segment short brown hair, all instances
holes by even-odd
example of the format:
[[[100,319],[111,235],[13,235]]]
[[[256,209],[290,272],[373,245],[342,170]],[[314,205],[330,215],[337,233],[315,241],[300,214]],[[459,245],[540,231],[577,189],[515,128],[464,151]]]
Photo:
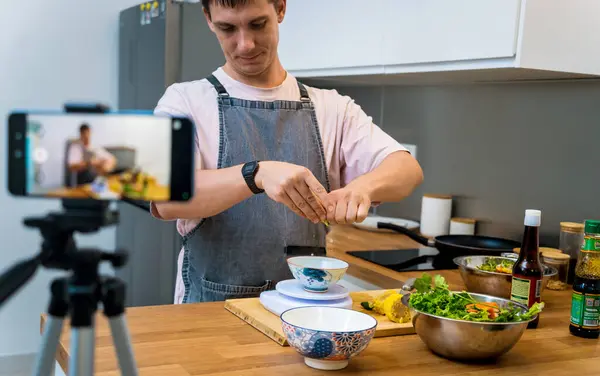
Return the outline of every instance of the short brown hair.
[[[210,10],[209,6],[214,3],[221,6],[232,8],[234,8],[238,6],[247,4],[249,0],[202,0],[202,6],[210,16]],[[270,0],[268,1],[274,4],[276,0]]]

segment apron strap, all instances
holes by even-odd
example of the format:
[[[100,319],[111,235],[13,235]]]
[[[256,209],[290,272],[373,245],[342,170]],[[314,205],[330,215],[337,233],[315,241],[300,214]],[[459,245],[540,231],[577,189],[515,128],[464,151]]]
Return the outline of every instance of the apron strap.
[[[207,79],[214,87],[218,93],[219,96],[225,97],[229,97],[228,93],[224,87],[220,82],[214,75],[207,76]],[[299,81],[297,81],[300,92],[300,100],[303,102],[310,102],[310,98],[307,90],[305,86]]]
[[[300,100],[303,102],[310,102],[310,98],[308,94],[308,92],[305,86],[299,81],[297,81],[300,92],[300,96],[301,96]]]
[[[229,97],[229,94],[220,82],[214,75],[211,75],[207,77],[207,79],[214,87],[218,93],[219,96],[225,97]]]

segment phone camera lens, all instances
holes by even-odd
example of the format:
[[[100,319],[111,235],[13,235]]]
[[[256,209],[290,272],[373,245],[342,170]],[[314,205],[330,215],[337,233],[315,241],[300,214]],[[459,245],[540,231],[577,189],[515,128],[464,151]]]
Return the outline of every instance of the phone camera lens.
[[[19,159],[22,158],[22,151],[20,150],[16,150],[14,154],[15,154],[15,158]]]
[[[185,192],[183,193],[182,194],[182,198],[185,200],[189,199],[189,193]]]
[[[175,121],[173,124],[174,131],[175,130],[180,130],[181,128],[181,122],[179,121]]]
[[[15,134],[15,139],[17,140],[21,140],[22,138],[22,133],[18,132],[16,133]]]

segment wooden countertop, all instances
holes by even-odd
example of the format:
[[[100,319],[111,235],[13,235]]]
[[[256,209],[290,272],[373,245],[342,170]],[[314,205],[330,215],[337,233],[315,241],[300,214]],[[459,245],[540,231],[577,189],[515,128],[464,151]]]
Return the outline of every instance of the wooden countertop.
[[[131,193],[123,194],[124,187],[120,180],[122,174],[110,175],[107,179],[107,184],[110,191],[116,195],[123,196],[133,199],[143,199],[147,201],[165,201],[170,199],[170,191],[169,187],[160,184],[156,182],[156,178],[148,175],[148,188],[143,196],[141,192],[136,194]],[[97,194],[93,192],[91,184],[85,184],[70,188],[64,187],[56,189],[46,193],[46,196],[50,197],[67,198],[99,198]],[[138,191],[141,191],[142,187],[141,183],[136,183],[134,188]]]
[[[328,374],[307,367],[293,348],[280,346],[223,308],[223,303],[209,303],[130,308],[127,312],[127,322],[131,334],[136,361],[142,376],[239,375],[309,375]],[[335,373],[359,375],[385,375],[399,372],[413,376],[452,375],[509,375],[530,376],[546,374],[554,376],[563,375],[599,375],[600,341],[577,338],[569,334],[570,296],[569,291],[555,291],[545,290],[543,298],[547,305],[537,330],[528,330],[512,350],[492,364],[466,364],[449,361],[433,355],[416,335],[376,338],[362,354],[352,360],[347,368]],[[397,273],[347,255],[345,251],[360,249],[390,249],[416,246],[414,242],[401,235],[371,233],[344,226],[332,229],[328,237],[329,254],[350,262],[349,274],[386,288],[391,287],[398,288],[406,279],[422,273]],[[107,321],[103,316],[98,316],[96,328],[96,374],[102,376],[120,376]],[[65,331],[61,339],[57,359],[65,371],[68,363],[69,333]],[[441,272],[453,288],[464,288],[457,271]]]

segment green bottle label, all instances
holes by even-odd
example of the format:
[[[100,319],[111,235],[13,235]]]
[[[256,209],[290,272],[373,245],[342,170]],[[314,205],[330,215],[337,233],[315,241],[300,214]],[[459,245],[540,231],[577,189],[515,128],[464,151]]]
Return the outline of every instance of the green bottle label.
[[[600,240],[595,239],[591,237],[586,237],[585,239],[584,237],[584,242],[582,248],[583,251],[600,251]]]
[[[571,324],[586,329],[600,329],[600,294],[584,294],[577,292],[573,292],[572,297]]]

